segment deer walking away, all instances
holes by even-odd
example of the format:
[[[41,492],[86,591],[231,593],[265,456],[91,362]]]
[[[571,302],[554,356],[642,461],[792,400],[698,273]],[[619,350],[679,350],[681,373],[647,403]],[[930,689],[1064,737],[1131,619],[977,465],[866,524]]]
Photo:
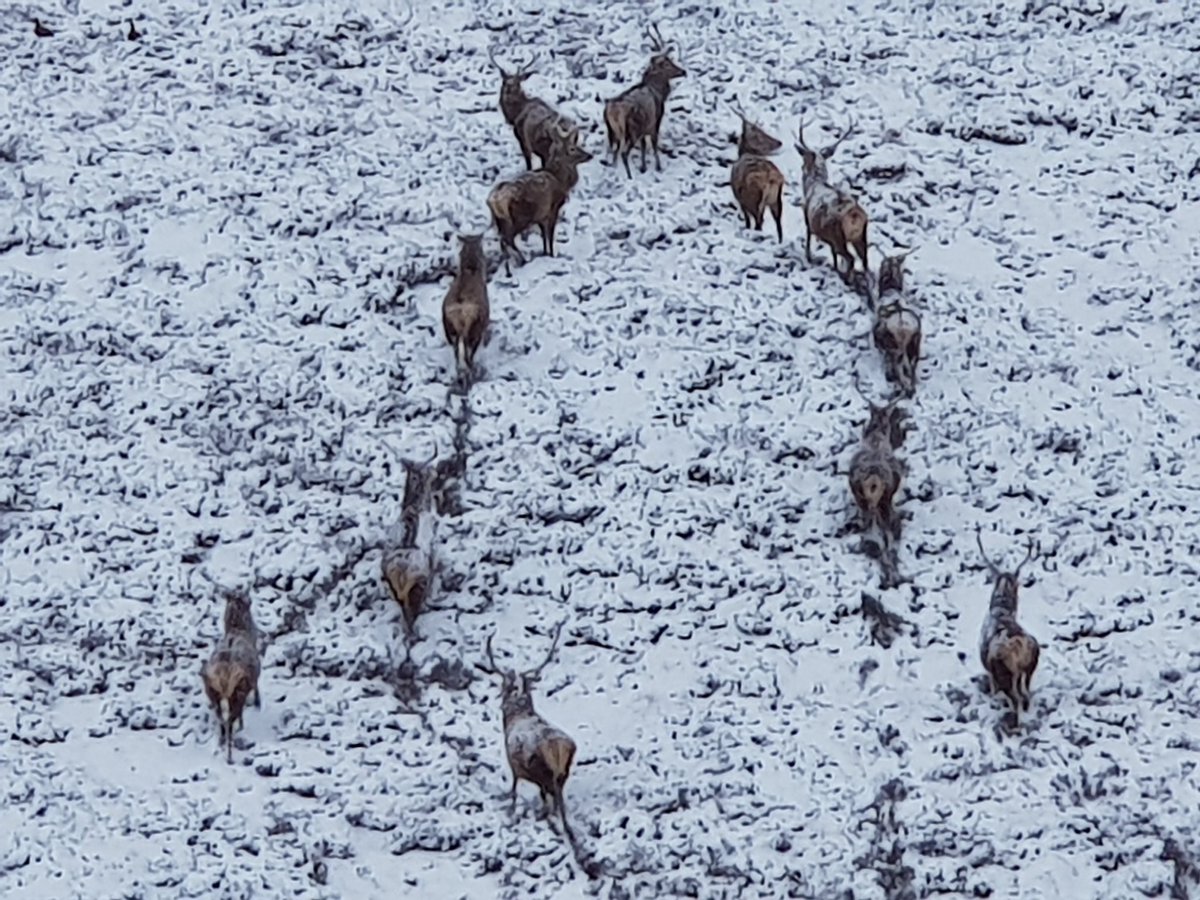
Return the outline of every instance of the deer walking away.
[[[861,261],[864,274],[869,273],[867,233],[868,218],[866,212],[848,192],[834,187],[830,184],[826,164],[842,141],[854,134],[853,122],[826,150],[814,150],[807,145],[803,133],[804,123],[800,122],[798,130],[796,148],[801,154],[803,162],[803,205],[806,228],[806,252],[808,259],[812,261],[812,240],[814,236],[831,248],[835,269],[848,283],[855,267],[855,260],[849,248],[853,247]],[[846,271],[842,272],[841,259],[846,259]]]
[[[251,614],[249,597],[239,593],[232,593],[228,596],[224,617],[224,633],[214,653],[201,669],[201,675],[207,697],[218,718],[220,739],[226,749],[228,762],[232,762],[233,736],[234,726],[241,727],[244,709],[249,696],[253,692],[256,709],[262,706],[258,685],[260,666],[258,643],[258,631]]]
[[[1029,711],[1031,703],[1031,682],[1040,658],[1040,646],[1037,640],[1020,626],[1017,620],[1019,574],[1022,567],[1036,556],[1036,545],[1031,537],[1025,556],[1012,572],[1003,572],[987,555],[983,547],[980,529],[976,527],[976,534],[979,550],[995,582],[987,614],[980,633],[980,657],[993,691],[998,690],[1005,694],[1011,707],[1015,722],[1019,723],[1020,710]]]
[[[530,781],[539,788],[544,811],[548,816],[558,810],[566,836],[573,844],[575,839],[567,818],[563,792],[576,752],[575,742],[564,732],[550,724],[535,712],[531,692],[542,672],[554,657],[562,629],[561,622],[555,632],[550,649],[544,661],[534,669],[519,673],[499,666],[493,656],[491,635],[486,642],[487,663],[483,670],[502,676],[501,702],[506,753],[512,776],[510,795],[510,815],[515,809],[518,781]]]
[[[870,418],[864,429],[861,445],[852,458],[849,471],[849,483],[865,527],[879,526],[885,535],[895,536],[899,533],[898,520],[894,508],[894,497],[898,491],[905,473],[905,466],[895,455],[894,450],[902,445],[905,437],[904,423],[907,413],[892,402],[882,408],[870,403]]]
[[[446,340],[455,350],[458,370],[463,377],[469,377],[473,371],[475,355],[485,336],[490,320],[490,311],[487,286],[487,264],[482,244],[483,235],[459,235],[460,247],[458,271],[443,301],[443,327]]]

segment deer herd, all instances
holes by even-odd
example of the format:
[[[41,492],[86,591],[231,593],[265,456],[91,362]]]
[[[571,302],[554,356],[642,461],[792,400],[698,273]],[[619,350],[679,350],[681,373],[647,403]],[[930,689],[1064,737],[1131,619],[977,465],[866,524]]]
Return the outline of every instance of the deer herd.
[[[801,121],[795,141],[803,163],[801,183],[807,257],[811,263],[813,237],[830,249],[834,269],[849,285],[858,266],[874,320],[871,336],[883,359],[886,378],[898,388],[898,396],[882,407],[869,402],[869,417],[848,470],[849,485],[864,531],[874,531],[886,545],[900,533],[896,499],[907,469],[895,453],[903,444],[908,413],[896,404],[915,395],[922,340],[922,317],[905,301],[904,264],[908,251],[881,259],[877,276],[870,275],[868,251],[868,214],[852,194],[831,182],[826,165],[840,144],[855,133],[853,121],[825,150],[810,147]],[[526,94],[524,83],[534,74],[533,61],[510,72],[488,52],[501,77],[499,107],[517,140],[527,171],[496,185],[486,200],[510,277],[510,255],[525,263],[516,241],[535,225],[541,230],[544,255],[553,256],[556,227],[563,207],[579,180],[578,166],[594,158],[580,143],[579,126],[543,100]],[[506,753],[512,776],[512,801],[520,779],[538,786],[548,814],[557,810],[568,838],[575,840],[566,818],[563,790],[577,749],[571,738],[535,713],[531,692],[542,671],[553,660],[562,628],[559,624],[544,662],[521,673],[497,665],[489,636],[480,669],[501,678],[501,706]],[[980,660],[993,688],[1008,697],[1014,719],[1030,706],[1030,683],[1039,659],[1039,643],[1016,622],[1019,571],[1037,553],[1032,541],[1022,562],[1006,573],[987,556],[977,528],[979,550],[995,584],[980,641]],[[604,103],[603,116],[613,166],[619,159],[631,179],[630,153],[640,147],[640,170],[646,173],[649,148],[660,172],[659,135],[673,81],[688,74],[672,57],[673,51],[655,27],[650,34],[654,52],[638,84]],[[234,594],[227,599],[224,636],[201,670],[205,691],[217,715],[228,759],[232,759],[233,731],[252,692],[258,707],[259,645],[247,597]],[[403,504],[403,535],[383,558],[382,579],[401,608],[410,638],[429,591],[434,567],[429,467],[410,466]],[[489,328],[488,270],[482,234],[460,235],[459,267],[443,300],[443,334],[454,351],[458,374],[469,387],[474,374],[475,356]],[[782,242],[784,174],[769,158],[783,144],[748,117],[739,104],[732,106],[742,126],[729,183],[745,225],[761,231],[769,209]]]

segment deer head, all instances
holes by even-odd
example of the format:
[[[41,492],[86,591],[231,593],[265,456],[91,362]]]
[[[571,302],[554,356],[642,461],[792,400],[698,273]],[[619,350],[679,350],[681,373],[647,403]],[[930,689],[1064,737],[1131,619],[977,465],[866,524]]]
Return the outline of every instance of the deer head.
[[[674,45],[665,42],[656,24],[647,31],[654,51],[645,74],[644,79],[657,78],[671,80],[685,76],[687,72],[673,60],[672,54],[676,52]]]
[[[501,699],[502,710],[506,721],[515,716],[525,714],[533,714],[532,690],[546,666],[553,660],[564,623],[560,622],[555,631],[549,651],[541,664],[532,669],[521,672],[501,667],[494,658],[491,634],[487,639],[485,647],[488,662],[488,666],[481,666],[482,670],[502,676]]]
[[[742,130],[739,142],[739,155],[749,154],[761,156],[771,155],[782,148],[782,142],[769,134],[746,116],[740,106],[740,102],[735,97],[735,102],[731,104],[731,108],[739,117],[742,123]]]
[[[824,182],[828,181],[826,162],[833,154],[842,141],[854,134],[856,127],[852,119],[846,129],[830,146],[823,150],[815,150],[808,145],[803,135],[803,129],[806,123],[801,119],[798,129],[796,148],[802,157],[803,161],[804,174],[806,178]]]

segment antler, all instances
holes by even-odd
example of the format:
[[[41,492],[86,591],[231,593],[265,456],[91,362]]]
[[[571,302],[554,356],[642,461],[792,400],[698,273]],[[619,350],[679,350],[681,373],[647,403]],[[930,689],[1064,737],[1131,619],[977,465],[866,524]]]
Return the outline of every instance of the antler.
[[[842,141],[854,134],[856,130],[856,125],[852,117],[848,126],[841,136],[836,139],[834,143],[821,153],[826,159],[830,158]]]
[[[797,149],[803,152],[814,152],[807,144],[803,136],[803,129],[806,124],[802,118],[799,122],[797,138]]]
[[[730,107],[744,122],[747,121],[747,117],[740,105],[740,97],[735,96],[734,100],[729,103]]]
[[[1028,547],[1026,555],[1017,566],[1013,573],[1014,579],[1019,573],[1021,568],[1032,559],[1036,557],[1038,550],[1037,543],[1031,535],[1028,540]]]
[[[492,642],[494,635],[489,635],[485,643],[485,648],[490,668],[480,665],[481,668],[494,674],[501,674],[501,669],[495,661],[492,649]]]
[[[504,69],[504,67],[496,60],[493,48],[489,47],[488,50],[488,56],[491,62],[499,71],[503,77],[509,77],[510,73]]]
[[[565,621],[558,623],[550,649],[544,661],[536,668],[527,673],[528,677],[533,678],[537,678],[554,657]]]
[[[985,562],[993,575],[998,577],[1002,574],[997,566],[987,555],[982,543],[981,534],[981,527],[977,524],[976,528],[977,544]]]
[[[523,76],[533,74],[534,68],[538,61],[538,54],[535,52],[528,62],[519,69],[517,73],[518,74]]]
[[[668,46],[662,37],[657,24],[651,24],[648,34],[651,40],[653,48],[656,52],[667,52]]]

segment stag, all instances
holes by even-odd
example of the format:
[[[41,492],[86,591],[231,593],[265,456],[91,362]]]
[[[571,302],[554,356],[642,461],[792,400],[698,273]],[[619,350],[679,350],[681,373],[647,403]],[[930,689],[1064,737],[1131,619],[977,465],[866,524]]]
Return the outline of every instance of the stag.
[[[224,620],[224,634],[212,656],[202,667],[200,672],[208,699],[218,717],[220,738],[227,750],[227,761],[232,763],[233,733],[235,723],[240,730],[245,706],[250,694],[254,693],[254,704],[256,708],[262,707],[258,683],[260,664],[258,645],[259,634],[251,613],[249,598],[241,593],[230,593],[227,598]]]
[[[738,146],[738,158],[732,167],[730,183],[735,197],[741,209],[745,225],[750,228],[752,219],[756,230],[762,231],[765,211],[769,207],[775,221],[779,240],[783,241],[782,222],[782,196],[785,179],[777,166],[765,157],[777,152],[782,146],[782,142],[767,133],[758,125],[747,118],[738,102],[731,107],[741,120],[742,128]]]
[[[447,342],[455,349],[458,370],[463,377],[469,377],[473,369],[475,355],[486,333],[490,319],[490,311],[487,288],[487,264],[482,245],[483,235],[459,235],[460,247],[458,271],[444,299],[442,311],[444,332]]]
[[[1025,556],[1012,572],[1005,573],[988,557],[982,543],[980,528],[976,526],[976,533],[979,550],[995,582],[990,602],[989,612],[982,626],[980,638],[980,659],[988,675],[992,691],[1000,690],[1005,694],[1012,708],[1014,719],[1019,725],[1019,713],[1021,709],[1028,711],[1031,703],[1031,681],[1039,661],[1040,647],[1036,639],[1017,623],[1018,579],[1021,568],[1037,555],[1035,542],[1030,538]]]
[[[898,535],[899,525],[893,503],[906,471],[904,464],[896,457],[894,451],[902,445],[905,438],[904,422],[907,413],[893,402],[881,407],[869,403],[870,417],[864,429],[860,447],[852,457],[849,472],[849,483],[865,529],[877,524],[885,534]]]
[[[867,241],[868,218],[865,211],[849,193],[830,184],[826,164],[842,141],[851,136],[855,130],[853,122],[833,144],[824,150],[814,150],[807,145],[803,135],[804,121],[799,124],[796,147],[803,159],[803,205],[806,227],[806,254],[809,261],[813,262],[812,241],[814,236],[831,248],[835,270],[849,283],[856,262],[848,247],[853,247],[861,260],[864,274],[869,273]],[[846,272],[840,270],[843,257],[847,262]]]
[[[574,128],[575,124],[541,99],[527,95],[522,83],[534,73],[535,58],[519,69],[509,72],[496,59],[492,50],[488,50],[489,59],[502,76],[499,104],[506,121],[512,128],[526,163],[526,170],[533,170],[532,158],[535,154],[544,166],[547,161],[555,136],[555,127]]]
[[[641,145],[641,172],[645,173],[647,166],[647,142],[653,147],[657,172],[662,170],[659,149],[659,133],[672,80],[684,77],[687,72],[671,59],[672,50],[663,40],[656,25],[649,34],[654,53],[638,84],[606,102],[604,116],[613,165],[621,154],[628,177],[633,177],[628,160],[634,146]]]
[[[922,318],[915,310],[905,305],[900,298],[889,303],[877,305],[872,333],[875,344],[884,357],[886,378],[891,382],[898,385],[906,397],[912,397],[915,392],[922,340]],[[877,304],[889,293],[903,294],[904,259],[912,249],[899,254],[882,258],[877,284]]]
[[[594,157],[580,146],[578,129],[556,126],[547,162],[540,170],[525,173],[512,180],[499,183],[489,195],[487,202],[495,225],[499,233],[506,272],[510,277],[509,252],[515,254],[522,265],[526,259],[516,245],[515,241],[537,223],[542,232],[544,254],[554,256],[554,235],[561,210],[578,180],[578,166]]]
[[[513,776],[510,794],[510,815],[514,813],[519,780],[529,781],[539,787],[544,814],[551,815],[557,807],[566,836],[574,843],[575,839],[568,822],[563,796],[563,789],[570,772],[576,750],[575,742],[564,732],[550,724],[534,711],[531,691],[542,672],[554,657],[562,629],[561,622],[555,632],[550,649],[544,661],[534,669],[519,673],[499,666],[493,655],[491,635],[486,642],[487,665],[480,666],[484,671],[502,676],[501,702],[507,759]]]
[[[407,637],[411,641],[415,636],[415,623],[429,597],[435,568],[434,555],[435,521],[432,508],[434,470],[431,466],[432,458],[424,463],[405,462],[406,478],[401,510],[401,525],[400,532],[385,552],[381,563],[382,575],[393,598],[401,609]]]

